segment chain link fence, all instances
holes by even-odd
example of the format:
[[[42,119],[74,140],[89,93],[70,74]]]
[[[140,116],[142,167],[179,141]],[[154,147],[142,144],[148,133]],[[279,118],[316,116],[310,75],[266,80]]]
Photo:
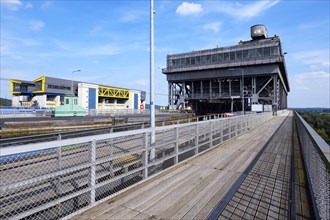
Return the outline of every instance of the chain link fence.
[[[144,129],[76,138],[1,148],[0,165],[0,219],[58,219],[72,216],[106,200],[164,170],[213,147],[269,120],[273,117],[270,113],[246,115],[229,118],[218,118],[206,121],[160,127],[153,129]],[[150,143],[153,139],[156,143]]]
[[[302,148],[302,152],[305,168],[307,175],[308,184],[310,189],[314,214],[316,219],[322,219],[326,220],[330,219],[330,154],[329,156],[330,149],[329,145],[319,136],[297,112],[295,112],[295,117],[297,125],[300,143]]]

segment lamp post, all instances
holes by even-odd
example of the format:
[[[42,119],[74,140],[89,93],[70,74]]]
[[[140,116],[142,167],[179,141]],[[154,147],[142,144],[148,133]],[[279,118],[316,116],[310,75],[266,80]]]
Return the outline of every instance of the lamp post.
[[[152,162],[155,158],[155,129],[154,131],[155,125],[155,115],[154,94],[154,13],[155,15],[154,6],[154,0],[150,0],[150,119],[151,137],[151,141],[150,146],[151,144],[150,155],[150,159]]]
[[[242,82],[242,91],[241,89],[242,93],[242,112],[244,116],[245,114],[245,108],[244,93],[244,69],[242,68],[236,68],[241,70]],[[235,68],[231,68],[233,69],[228,69],[229,71],[233,71],[237,69]]]
[[[71,89],[72,94],[74,94],[73,91],[73,73],[82,71],[79,69],[80,70],[76,70],[72,71],[72,76]]]

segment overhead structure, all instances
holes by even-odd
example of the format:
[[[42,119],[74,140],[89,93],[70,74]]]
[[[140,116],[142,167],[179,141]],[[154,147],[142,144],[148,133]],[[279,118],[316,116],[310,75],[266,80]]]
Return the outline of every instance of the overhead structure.
[[[251,41],[240,41],[237,45],[225,47],[220,47],[204,50],[194,51],[186,53],[167,55],[167,67],[161,71],[167,76],[169,97],[168,97],[169,109],[184,109],[191,106],[195,112],[199,114],[216,113],[238,111],[249,111],[261,108],[264,111],[278,110],[287,108],[287,96],[290,91],[285,62],[284,54],[282,50],[280,39],[278,36],[268,37],[267,30],[264,25],[255,25],[251,27]]]

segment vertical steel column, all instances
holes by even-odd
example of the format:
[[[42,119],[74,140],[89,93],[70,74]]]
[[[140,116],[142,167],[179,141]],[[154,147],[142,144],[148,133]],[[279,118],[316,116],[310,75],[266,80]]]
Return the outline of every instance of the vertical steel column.
[[[172,95],[173,97],[172,91],[172,87],[171,82],[168,82],[168,90],[169,94],[168,99],[169,109],[173,108],[172,107],[172,103],[173,105],[172,100]]]
[[[203,81],[201,79],[200,83],[201,87],[200,85],[201,96],[201,99],[203,99]]]
[[[90,151],[90,187],[91,191],[90,204],[93,205],[91,204],[95,203],[95,169],[96,151],[96,141],[95,139],[91,142]]]
[[[182,82],[182,95],[183,99],[182,102],[183,100],[183,104],[182,107],[184,111],[186,107],[185,99],[186,95],[186,90],[185,86],[186,86],[185,82]]]
[[[194,99],[195,98],[194,95],[195,97],[194,85],[194,81],[190,82],[192,83],[191,86],[191,98]]]
[[[231,84],[231,79],[228,80],[229,86],[229,97],[233,96],[232,95]]]
[[[274,75],[273,78],[273,101],[274,115],[277,115],[277,104],[278,106],[277,97],[277,75]]]
[[[212,97],[212,80],[209,80],[209,99],[213,98]]]

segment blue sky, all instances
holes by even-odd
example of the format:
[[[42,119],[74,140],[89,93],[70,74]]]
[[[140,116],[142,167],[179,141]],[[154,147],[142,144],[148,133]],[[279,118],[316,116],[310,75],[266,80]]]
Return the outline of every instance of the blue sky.
[[[69,1],[1,0],[1,71],[0,96],[10,98],[9,83],[10,78],[33,80],[43,75],[71,79],[73,70],[81,69],[83,71],[74,73],[73,79],[81,81],[149,91],[149,0],[115,1],[111,0],[95,1]],[[310,1],[277,0],[269,1],[218,1],[214,0],[196,1],[183,1],[175,0],[167,1],[155,0],[155,104],[167,105],[167,80],[159,68],[166,67],[166,55],[170,53],[180,53],[195,50],[234,45],[241,41],[250,40],[250,26],[261,23],[266,25],[269,36],[279,35],[283,46],[283,50],[287,52],[286,61],[291,91],[288,97],[288,107],[330,107],[330,77],[329,14],[330,8],[328,0]]]

